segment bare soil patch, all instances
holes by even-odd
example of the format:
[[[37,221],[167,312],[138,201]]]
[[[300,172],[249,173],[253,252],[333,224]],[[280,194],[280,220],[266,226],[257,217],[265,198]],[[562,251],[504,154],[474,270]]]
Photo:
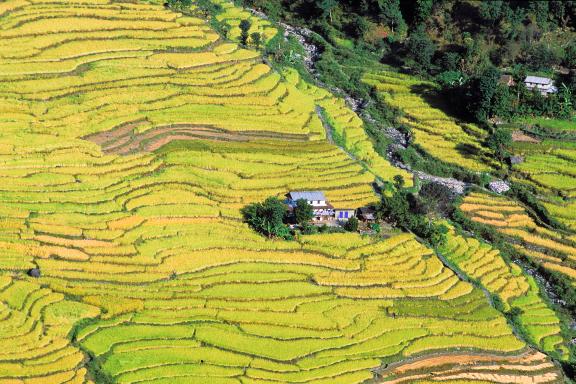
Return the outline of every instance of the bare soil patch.
[[[512,134],[512,140],[515,142],[522,142],[533,143],[537,144],[541,142],[540,140],[531,136],[526,134],[523,132],[519,130],[515,130]]]
[[[245,132],[235,132],[209,126],[186,124],[177,124],[152,128],[141,133],[136,131],[139,126],[147,123],[144,119],[124,124],[110,130],[86,136],[82,138],[102,146],[103,153],[125,155],[142,152],[152,152],[173,141],[182,140],[209,140],[243,142],[259,140],[278,140],[303,142],[308,141],[308,135],[286,134],[274,132],[257,131]]]

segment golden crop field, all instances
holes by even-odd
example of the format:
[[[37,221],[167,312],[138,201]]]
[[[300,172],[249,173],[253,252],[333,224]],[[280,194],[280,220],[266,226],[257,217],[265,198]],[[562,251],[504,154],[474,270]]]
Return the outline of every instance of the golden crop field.
[[[460,208],[472,221],[494,227],[497,231],[511,239],[517,250],[546,268],[564,274],[573,280],[576,276],[574,269],[574,261],[576,257],[576,242],[568,235],[549,229],[538,223],[529,215],[525,208],[518,203],[505,197],[479,193],[472,193],[464,199]]]
[[[375,87],[387,103],[398,109],[405,115],[401,118],[401,122],[411,128],[414,133],[414,142],[435,158],[445,162],[461,166],[476,171],[489,171],[494,164],[488,152],[481,144],[488,134],[476,126],[459,121],[451,117],[444,112],[427,101],[427,95],[437,87],[433,83],[421,80],[414,77],[396,72],[390,68],[383,66],[380,70],[366,73],[363,78],[364,82]]]
[[[292,70],[279,73],[263,63],[259,53],[222,39],[204,20],[169,11],[160,5],[99,0],[10,0],[0,4],[0,284],[0,338],[6,347],[0,353],[0,383],[214,383],[218,384],[311,383],[362,383],[377,376],[388,382],[441,379],[470,383],[564,382],[560,368],[516,335],[503,314],[490,305],[482,290],[459,278],[434,252],[408,233],[393,233],[386,239],[348,233],[304,236],[292,241],[269,240],[253,232],[241,219],[240,208],[250,203],[296,190],[322,189],[334,206],[361,207],[378,201],[372,185],[376,178],[389,181],[397,174],[408,175],[377,155],[359,117],[331,93],[305,82]],[[344,149],[329,143],[318,109],[322,109],[336,133],[344,138]],[[559,344],[553,333],[535,333],[532,343],[548,351]],[[507,297],[529,288],[520,283]],[[41,275],[33,278],[25,272],[36,267]],[[441,360],[452,355],[449,365]]]
[[[545,140],[537,143],[515,143],[514,148],[515,154],[524,157],[524,162],[513,166],[515,180],[533,186],[537,191],[542,203],[552,216],[572,230],[576,230],[576,149],[572,141],[552,140]]]
[[[528,336],[533,344],[537,345],[545,351],[565,360],[569,357],[569,352],[561,335],[560,322],[554,311],[548,307],[539,294],[540,289],[533,277],[524,275],[520,267],[516,264],[507,264],[498,250],[488,244],[479,242],[477,239],[465,237],[456,233],[452,228],[449,233],[448,240],[441,250],[442,254],[454,265],[476,281],[499,300],[504,310],[509,313],[514,309],[521,312],[516,321],[521,325],[522,332]]]

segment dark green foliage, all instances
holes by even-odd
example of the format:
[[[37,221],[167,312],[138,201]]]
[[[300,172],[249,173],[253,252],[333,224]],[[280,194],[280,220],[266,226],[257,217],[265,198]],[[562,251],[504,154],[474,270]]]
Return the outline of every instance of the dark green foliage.
[[[331,22],[332,20],[333,22],[332,13],[334,9],[335,9],[338,4],[337,0],[319,0],[319,7],[322,11],[322,15],[325,19],[325,17],[329,16]]]
[[[575,68],[576,70],[576,41],[572,41],[566,48],[564,54],[563,63],[566,67],[571,68]]]
[[[433,7],[433,0],[414,0],[415,12],[415,23],[422,23],[426,21],[431,15]]]
[[[316,226],[307,222],[301,225],[301,230],[302,234],[307,235],[315,234],[319,232],[319,228]]]
[[[357,218],[355,217],[351,217],[344,225],[344,229],[349,232],[354,232],[358,231],[359,222]]]
[[[432,58],[435,52],[436,48],[434,44],[427,34],[423,26],[421,26],[411,33],[407,43],[407,50],[408,54],[414,61],[418,65],[420,70],[429,71],[432,66]]]
[[[532,70],[539,71],[550,71],[553,66],[559,65],[562,61],[565,55],[559,47],[553,47],[546,43],[541,43],[537,44],[530,44],[523,53],[522,61]]]
[[[406,32],[407,26],[401,11],[400,6],[400,0],[378,0],[375,5],[377,9],[378,15],[378,19],[390,28],[393,33],[397,33],[401,35]]]
[[[472,83],[469,89],[469,94],[468,99],[472,101],[469,105],[470,111],[477,121],[484,122],[492,115],[493,110],[492,105],[494,96],[498,87],[498,83],[500,76],[500,71],[494,67],[490,67],[485,71],[476,79]]]
[[[240,22],[239,27],[241,31],[240,38],[241,45],[246,46],[249,34],[249,31],[251,27],[251,23],[249,20],[245,19]]]
[[[181,10],[186,9],[190,7],[192,3],[192,0],[167,0],[167,1],[166,5],[170,8],[176,10]]]
[[[436,183],[425,183],[420,189],[418,196],[421,205],[424,209],[423,213],[428,214],[438,213],[443,216],[447,217],[452,213],[454,194],[449,188],[444,185]]]
[[[250,204],[245,207],[241,211],[245,221],[256,231],[270,238],[278,237],[287,239],[290,238],[290,232],[288,227],[284,224],[284,220],[286,213],[286,207],[282,201],[275,197],[269,197],[263,202]]]
[[[411,231],[418,236],[426,240],[433,246],[437,246],[443,243],[446,238],[447,228],[443,225],[437,224],[417,210],[419,210],[417,202],[419,199],[405,189],[397,190],[390,196],[383,196],[381,201],[377,208],[378,216],[387,221],[397,226]]]
[[[398,190],[402,189],[404,187],[405,183],[405,181],[402,175],[395,175],[393,178],[395,188]]]
[[[494,0],[490,1],[486,1],[479,4],[479,13],[483,20],[493,25],[503,16],[503,9],[504,1],[500,0]]]
[[[512,143],[512,137],[511,132],[507,129],[502,128],[500,129],[496,129],[488,138],[486,142],[487,147],[493,151],[497,159],[503,164],[504,160],[510,156],[509,149]]]
[[[298,224],[302,225],[309,222],[313,217],[314,215],[312,206],[304,199],[300,199],[296,201],[296,205],[294,208],[294,216]]]
[[[256,49],[259,49],[260,47],[261,42],[262,38],[261,34],[258,32],[254,32],[250,34],[250,35],[252,43]]]

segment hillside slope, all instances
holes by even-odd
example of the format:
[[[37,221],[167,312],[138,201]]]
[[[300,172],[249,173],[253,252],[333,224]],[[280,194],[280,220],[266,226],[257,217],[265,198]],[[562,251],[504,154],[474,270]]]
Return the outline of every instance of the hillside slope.
[[[391,233],[386,240],[349,234],[307,236],[294,241],[272,241],[259,236],[241,222],[240,208],[249,203],[292,190],[321,188],[335,205],[356,208],[378,200],[371,185],[375,178],[389,180],[400,172],[375,153],[359,119],[340,99],[299,79],[294,72],[276,73],[256,53],[220,39],[205,20],[169,11],[158,5],[90,0],[63,1],[15,0],[0,3],[0,176],[0,337],[7,346],[0,356],[0,383],[276,383],[280,382],[359,383],[377,377],[393,379],[405,359],[418,358],[425,362],[417,371],[432,380],[458,380],[473,383],[562,382],[562,373],[549,358],[529,348],[479,289],[464,281],[411,234]],[[342,137],[344,150],[329,143],[317,110],[324,110],[333,130]],[[450,366],[435,358],[448,354],[462,357]],[[26,271],[37,266],[41,277],[29,277]]]

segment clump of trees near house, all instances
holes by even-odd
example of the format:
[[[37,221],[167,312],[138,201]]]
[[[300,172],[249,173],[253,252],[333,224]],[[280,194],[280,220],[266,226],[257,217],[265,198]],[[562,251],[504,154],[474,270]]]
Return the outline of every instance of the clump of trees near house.
[[[350,218],[342,227],[316,226],[310,223],[314,216],[313,207],[304,199],[297,200],[293,210],[293,215],[289,216],[287,207],[283,201],[276,197],[270,197],[261,202],[252,203],[246,206],[241,210],[244,220],[253,229],[257,232],[271,239],[275,238],[279,239],[292,240],[294,237],[294,232],[289,228],[288,222],[296,223],[299,227],[301,233],[307,235],[307,234],[341,232],[357,232],[359,228],[359,220],[355,217]]]
[[[523,83],[527,73],[523,66],[516,66],[513,71],[514,84],[510,86],[499,83],[501,71],[494,67],[489,67],[477,75],[468,76],[458,71],[448,71],[440,73],[436,78],[441,87],[441,91],[447,98],[455,111],[459,111],[461,117],[481,123],[487,123],[489,119],[496,116],[505,120],[520,116],[531,115],[544,116],[556,118],[567,119],[571,117],[574,110],[575,101],[572,88],[562,81],[559,85],[558,93],[545,96],[535,89],[530,92]]]
[[[446,239],[446,235],[448,231],[447,227],[441,224],[437,224],[431,216],[441,204],[448,206],[452,205],[442,201],[450,197],[450,191],[445,191],[436,194],[431,191],[430,195],[421,196],[412,189],[404,187],[404,181],[401,175],[394,176],[395,184],[394,189],[389,195],[384,194],[380,203],[377,207],[377,215],[392,224],[410,231],[429,242],[433,246],[441,245]],[[427,189],[439,188],[437,187],[427,187]]]
[[[284,203],[276,197],[270,197],[262,202],[258,202],[247,205],[241,210],[244,220],[256,231],[269,238],[273,238],[292,239],[292,235],[288,226],[284,222],[286,217],[287,209]]]

